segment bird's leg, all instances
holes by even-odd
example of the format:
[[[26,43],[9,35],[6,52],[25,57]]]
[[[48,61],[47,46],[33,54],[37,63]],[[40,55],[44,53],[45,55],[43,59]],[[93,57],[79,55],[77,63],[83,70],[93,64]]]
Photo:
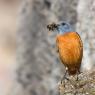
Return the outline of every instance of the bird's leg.
[[[76,81],[78,81],[79,80],[78,75],[77,73],[77,76]]]
[[[63,77],[63,79],[69,80],[66,76],[68,72],[68,68],[66,66],[66,70],[65,73]]]
[[[77,76],[76,81],[80,80],[79,79],[78,76],[80,73],[80,71],[78,69],[76,74]]]
[[[65,86],[65,80],[70,80],[66,77],[68,70],[67,66],[66,69],[66,70],[64,75],[61,80],[61,85],[64,79],[64,88]]]

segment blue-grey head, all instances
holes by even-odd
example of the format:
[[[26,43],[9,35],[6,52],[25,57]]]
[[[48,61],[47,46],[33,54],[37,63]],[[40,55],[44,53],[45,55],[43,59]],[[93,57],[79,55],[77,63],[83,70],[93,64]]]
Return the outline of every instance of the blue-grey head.
[[[51,31],[57,31],[59,35],[60,34],[63,34],[67,32],[71,32],[74,31],[72,27],[69,23],[63,22],[62,22],[58,24],[53,23],[48,25],[47,24],[47,28]]]

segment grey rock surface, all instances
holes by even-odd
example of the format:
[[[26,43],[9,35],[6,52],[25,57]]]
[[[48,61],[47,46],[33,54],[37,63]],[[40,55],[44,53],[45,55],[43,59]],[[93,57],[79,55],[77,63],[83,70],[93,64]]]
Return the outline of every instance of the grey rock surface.
[[[76,80],[76,77],[71,76],[67,76],[67,77],[69,80],[64,79],[63,81],[58,83],[58,87],[59,89],[60,95],[95,95],[95,71],[91,71],[91,72],[82,73],[78,75],[78,80]]]

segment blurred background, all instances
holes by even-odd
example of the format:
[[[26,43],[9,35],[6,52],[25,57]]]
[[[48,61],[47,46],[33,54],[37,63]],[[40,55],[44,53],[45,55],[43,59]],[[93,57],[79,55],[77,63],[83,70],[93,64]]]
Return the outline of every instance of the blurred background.
[[[84,52],[81,71],[82,70],[83,72],[90,71],[91,71],[95,69],[95,20],[95,1],[93,0],[87,0],[89,1],[83,0],[0,0],[0,95],[58,95],[57,86],[57,84],[60,79],[63,75],[65,70],[64,66],[61,64],[57,54],[55,50],[55,34],[52,34],[48,35],[48,30],[46,29],[46,25],[53,22],[65,21],[69,22],[80,35],[82,39],[84,46]]]
[[[16,47],[16,36],[17,24],[16,26],[17,21],[18,7],[20,4],[20,0],[0,0],[0,95],[7,95],[12,85],[12,80],[13,74],[12,76],[13,70],[15,57]]]

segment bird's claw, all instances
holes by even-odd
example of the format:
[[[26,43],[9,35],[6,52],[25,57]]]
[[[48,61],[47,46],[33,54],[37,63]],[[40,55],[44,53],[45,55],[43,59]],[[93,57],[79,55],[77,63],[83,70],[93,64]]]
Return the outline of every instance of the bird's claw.
[[[61,84],[64,85],[64,88],[66,83],[65,80],[69,81],[69,77],[68,79],[65,75],[61,80]]]

